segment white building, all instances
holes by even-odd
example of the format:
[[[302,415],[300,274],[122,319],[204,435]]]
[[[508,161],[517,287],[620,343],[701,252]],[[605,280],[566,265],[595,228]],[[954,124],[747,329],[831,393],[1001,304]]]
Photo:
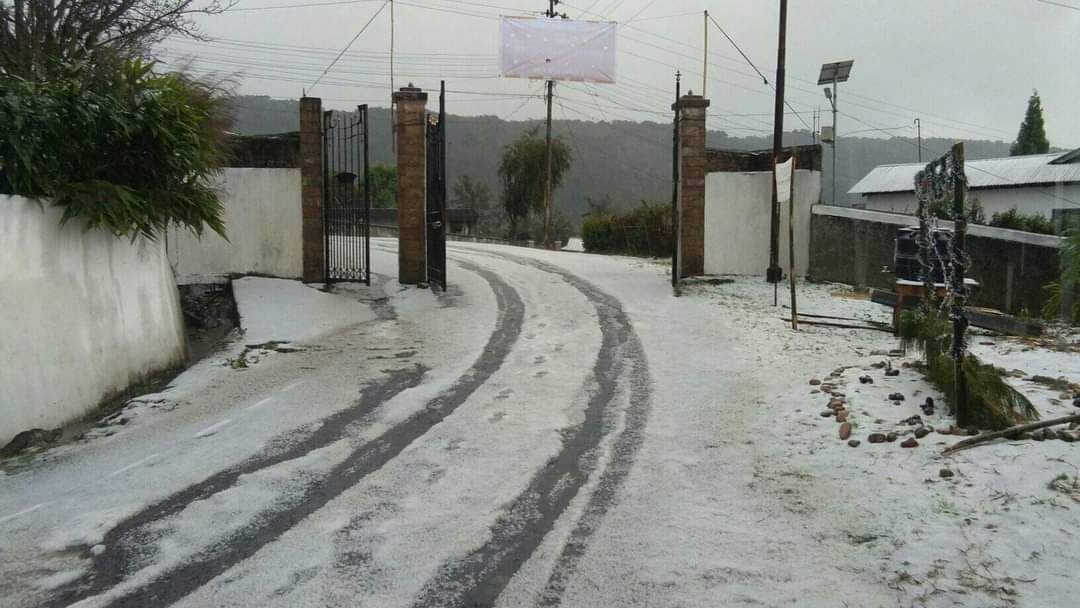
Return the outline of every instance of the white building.
[[[1060,153],[967,161],[965,167],[969,185],[969,195],[978,199],[988,220],[994,215],[1014,208],[1025,214],[1038,214],[1050,218],[1055,209],[1080,209],[1080,149],[1064,154]],[[857,183],[848,193],[862,195],[866,210],[900,213],[911,215],[916,213],[917,205],[914,193],[914,177],[926,164],[916,163],[878,166]]]

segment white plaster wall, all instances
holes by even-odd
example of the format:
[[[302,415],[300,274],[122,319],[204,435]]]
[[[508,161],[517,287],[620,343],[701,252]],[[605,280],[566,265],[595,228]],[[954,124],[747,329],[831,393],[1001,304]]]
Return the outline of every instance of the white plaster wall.
[[[743,173],[717,172],[706,175],[705,226],[705,272],[709,274],[764,275],[769,263],[772,184],[772,172]],[[805,276],[809,265],[809,247],[811,210],[821,199],[821,172],[798,170],[795,179],[796,220],[795,225],[796,276]],[[787,272],[789,267],[788,228],[789,208],[786,203],[781,205],[780,249],[780,265]]]
[[[1080,203],[1080,184],[1050,186],[983,190],[971,190],[968,195],[978,198],[983,208],[988,222],[995,213],[1003,213],[1015,207],[1020,211],[1027,214],[1037,213],[1050,219],[1053,209],[1076,207],[1065,201],[1074,201]],[[862,199],[867,210],[900,213],[914,215],[917,210],[917,202],[913,193],[889,193],[865,195]]]
[[[215,277],[239,274],[256,274],[285,278],[301,278],[303,272],[301,198],[301,177],[299,168],[230,168],[225,170],[220,185],[225,212],[226,240],[211,231],[205,232],[200,239],[187,230],[174,227],[169,230],[167,241],[169,259],[180,283],[209,282]]]
[[[60,228],[60,211],[23,198],[0,195],[0,439],[1,446],[19,432],[33,428],[51,428],[76,420],[97,407],[102,400],[153,373],[182,363],[186,353],[183,323],[177,288],[162,243],[118,238],[101,231],[85,231],[77,219]]]

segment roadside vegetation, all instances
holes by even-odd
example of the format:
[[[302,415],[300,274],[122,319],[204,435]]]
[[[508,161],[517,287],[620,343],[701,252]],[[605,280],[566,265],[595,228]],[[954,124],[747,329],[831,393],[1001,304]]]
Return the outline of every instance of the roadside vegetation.
[[[582,239],[586,251],[600,253],[611,253],[655,257],[671,256],[673,233],[671,223],[671,210],[668,204],[650,204],[643,200],[640,206],[634,208],[615,210],[608,199],[599,204],[592,202],[590,211],[583,221],[582,230]]]

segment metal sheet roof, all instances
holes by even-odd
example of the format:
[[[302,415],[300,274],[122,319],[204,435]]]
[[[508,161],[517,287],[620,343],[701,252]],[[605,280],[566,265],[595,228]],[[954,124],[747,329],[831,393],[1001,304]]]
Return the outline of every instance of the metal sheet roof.
[[[1033,185],[1065,183],[1080,183],[1080,156],[1077,150],[1064,155],[1060,153],[967,161],[965,165],[970,189],[1000,188]],[[849,190],[850,194],[866,194],[900,192],[914,192],[914,177],[924,166],[924,162],[910,164],[882,165],[875,168]],[[1061,164],[1050,164],[1056,160],[1065,161]]]

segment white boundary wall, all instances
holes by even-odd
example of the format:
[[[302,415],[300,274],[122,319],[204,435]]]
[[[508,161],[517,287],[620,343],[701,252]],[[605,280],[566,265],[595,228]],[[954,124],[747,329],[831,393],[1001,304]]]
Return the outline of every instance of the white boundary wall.
[[[0,447],[19,432],[33,428],[52,428],[76,420],[96,408],[102,400],[157,371],[183,364],[186,351],[183,322],[178,292],[161,243],[115,237],[103,231],[85,231],[77,218],[61,229],[60,210],[20,197],[0,195],[0,408]]]
[[[705,252],[704,269],[706,274],[759,275],[764,276],[769,263],[772,186],[772,172],[714,172],[706,175],[705,202]],[[812,207],[821,200],[821,172],[798,170],[795,177],[796,216],[795,227],[796,276],[805,276],[809,267],[810,224]],[[788,229],[789,208],[786,203],[781,205],[780,250],[780,266],[787,272],[789,265]]]
[[[241,274],[257,274],[281,278],[300,279],[303,273],[301,186],[300,168],[227,168],[220,184],[225,212],[225,222],[228,241],[207,230],[200,239],[186,229],[174,227],[168,231],[167,239],[168,256],[180,283],[213,282],[215,278]]]

